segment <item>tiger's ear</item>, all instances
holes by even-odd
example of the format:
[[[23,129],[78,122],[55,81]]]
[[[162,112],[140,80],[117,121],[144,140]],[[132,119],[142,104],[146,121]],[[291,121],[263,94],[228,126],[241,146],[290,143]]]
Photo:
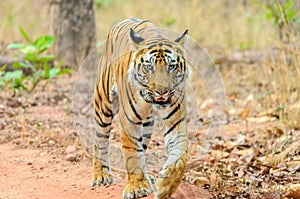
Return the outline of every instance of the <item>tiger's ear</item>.
[[[142,44],[144,40],[144,38],[143,38],[131,28],[130,31],[130,38],[134,47],[137,48],[142,45]]]
[[[185,49],[187,47],[188,35],[188,29],[186,29],[184,33],[174,41],[179,44]]]

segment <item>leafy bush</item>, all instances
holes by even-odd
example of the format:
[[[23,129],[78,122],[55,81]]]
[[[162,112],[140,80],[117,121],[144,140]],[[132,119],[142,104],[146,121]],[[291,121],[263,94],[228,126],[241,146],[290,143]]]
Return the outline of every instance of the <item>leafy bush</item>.
[[[20,43],[12,43],[7,46],[7,49],[16,49],[17,51],[16,56],[21,58],[21,61],[16,62],[12,65],[15,70],[11,72],[5,72],[5,67],[0,68],[0,87],[4,87],[6,85],[15,92],[19,92],[21,88],[22,89],[31,92],[41,80],[46,79],[50,79],[70,72],[69,68],[62,69],[61,66],[63,62],[61,59],[56,65],[52,65],[56,59],[56,56],[47,54],[43,54],[55,43],[55,37],[46,35],[44,36],[39,36],[36,40],[31,40],[27,33],[19,26],[19,30],[22,35],[27,43],[24,44]],[[26,76],[23,71],[27,71]]]
[[[299,28],[300,23],[300,19],[296,2],[296,0],[288,0],[282,1],[268,0],[266,6],[266,19],[271,20],[272,20],[275,26],[278,27],[279,31],[279,39],[283,39],[285,36],[288,41],[289,39],[289,34],[291,30],[291,29],[295,29]],[[295,33],[298,30],[294,30]]]

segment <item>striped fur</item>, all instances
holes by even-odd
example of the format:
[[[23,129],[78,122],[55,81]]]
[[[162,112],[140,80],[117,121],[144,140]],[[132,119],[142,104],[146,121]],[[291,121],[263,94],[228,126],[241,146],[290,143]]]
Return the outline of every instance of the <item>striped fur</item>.
[[[187,156],[188,146],[187,129],[186,125],[185,84],[188,74],[188,70],[184,53],[184,48],[187,37],[187,31],[175,41],[171,41],[165,38],[159,30],[150,22],[137,19],[127,19],[113,26],[109,32],[105,43],[102,57],[99,64],[98,76],[94,94],[94,106],[95,112],[94,117],[96,130],[93,151],[93,165],[92,186],[107,185],[113,183],[113,176],[109,165],[108,150],[112,119],[115,114],[119,114],[119,127],[121,131],[122,148],[126,170],[126,186],[123,192],[124,199],[145,197],[152,192],[151,182],[146,170],[144,153],[151,137],[155,119],[154,115],[158,113],[162,116],[165,126],[164,137],[168,154],[168,158],[156,180],[156,187],[155,198],[161,199],[170,197],[180,183],[185,167]]]

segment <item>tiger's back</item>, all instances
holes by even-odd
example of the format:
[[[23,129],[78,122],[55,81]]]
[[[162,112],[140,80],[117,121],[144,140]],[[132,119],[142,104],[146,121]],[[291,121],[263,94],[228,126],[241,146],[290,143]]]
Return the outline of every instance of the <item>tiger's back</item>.
[[[108,146],[112,120],[115,114],[119,115],[120,121],[119,125],[126,171],[126,186],[123,192],[123,198],[139,198],[149,195],[152,191],[151,182],[146,170],[144,153],[151,137],[155,119],[152,112],[159,111],[165,123],[164,137],[169,155],[156,181],[156,198],[169,198],[178,186],[181,180],[186,163],[188,142],[185,118],[185,83],[188,73],[188,69],[185,58],[184,42],[186,41],[187,31],[174,41],[167,40],[151,22],[137,19],[127,19],[113,26],[107,35],[107,39],[104,44],[103,54],[100,60],[96,85],[94,95],[94,104],[95,112],[94,117],[96,130],[93,151],[93,167],[92,186],[106,185],[113,183],[113,176],[109,164]]]

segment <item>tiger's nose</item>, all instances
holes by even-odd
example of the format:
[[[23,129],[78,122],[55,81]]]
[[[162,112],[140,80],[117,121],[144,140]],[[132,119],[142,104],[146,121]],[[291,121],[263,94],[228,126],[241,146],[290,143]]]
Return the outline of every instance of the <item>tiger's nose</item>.
[[[167,89],[163,90],[157,90],[155,91],[156,95],[163,96],[168,94],[169,90]]]

